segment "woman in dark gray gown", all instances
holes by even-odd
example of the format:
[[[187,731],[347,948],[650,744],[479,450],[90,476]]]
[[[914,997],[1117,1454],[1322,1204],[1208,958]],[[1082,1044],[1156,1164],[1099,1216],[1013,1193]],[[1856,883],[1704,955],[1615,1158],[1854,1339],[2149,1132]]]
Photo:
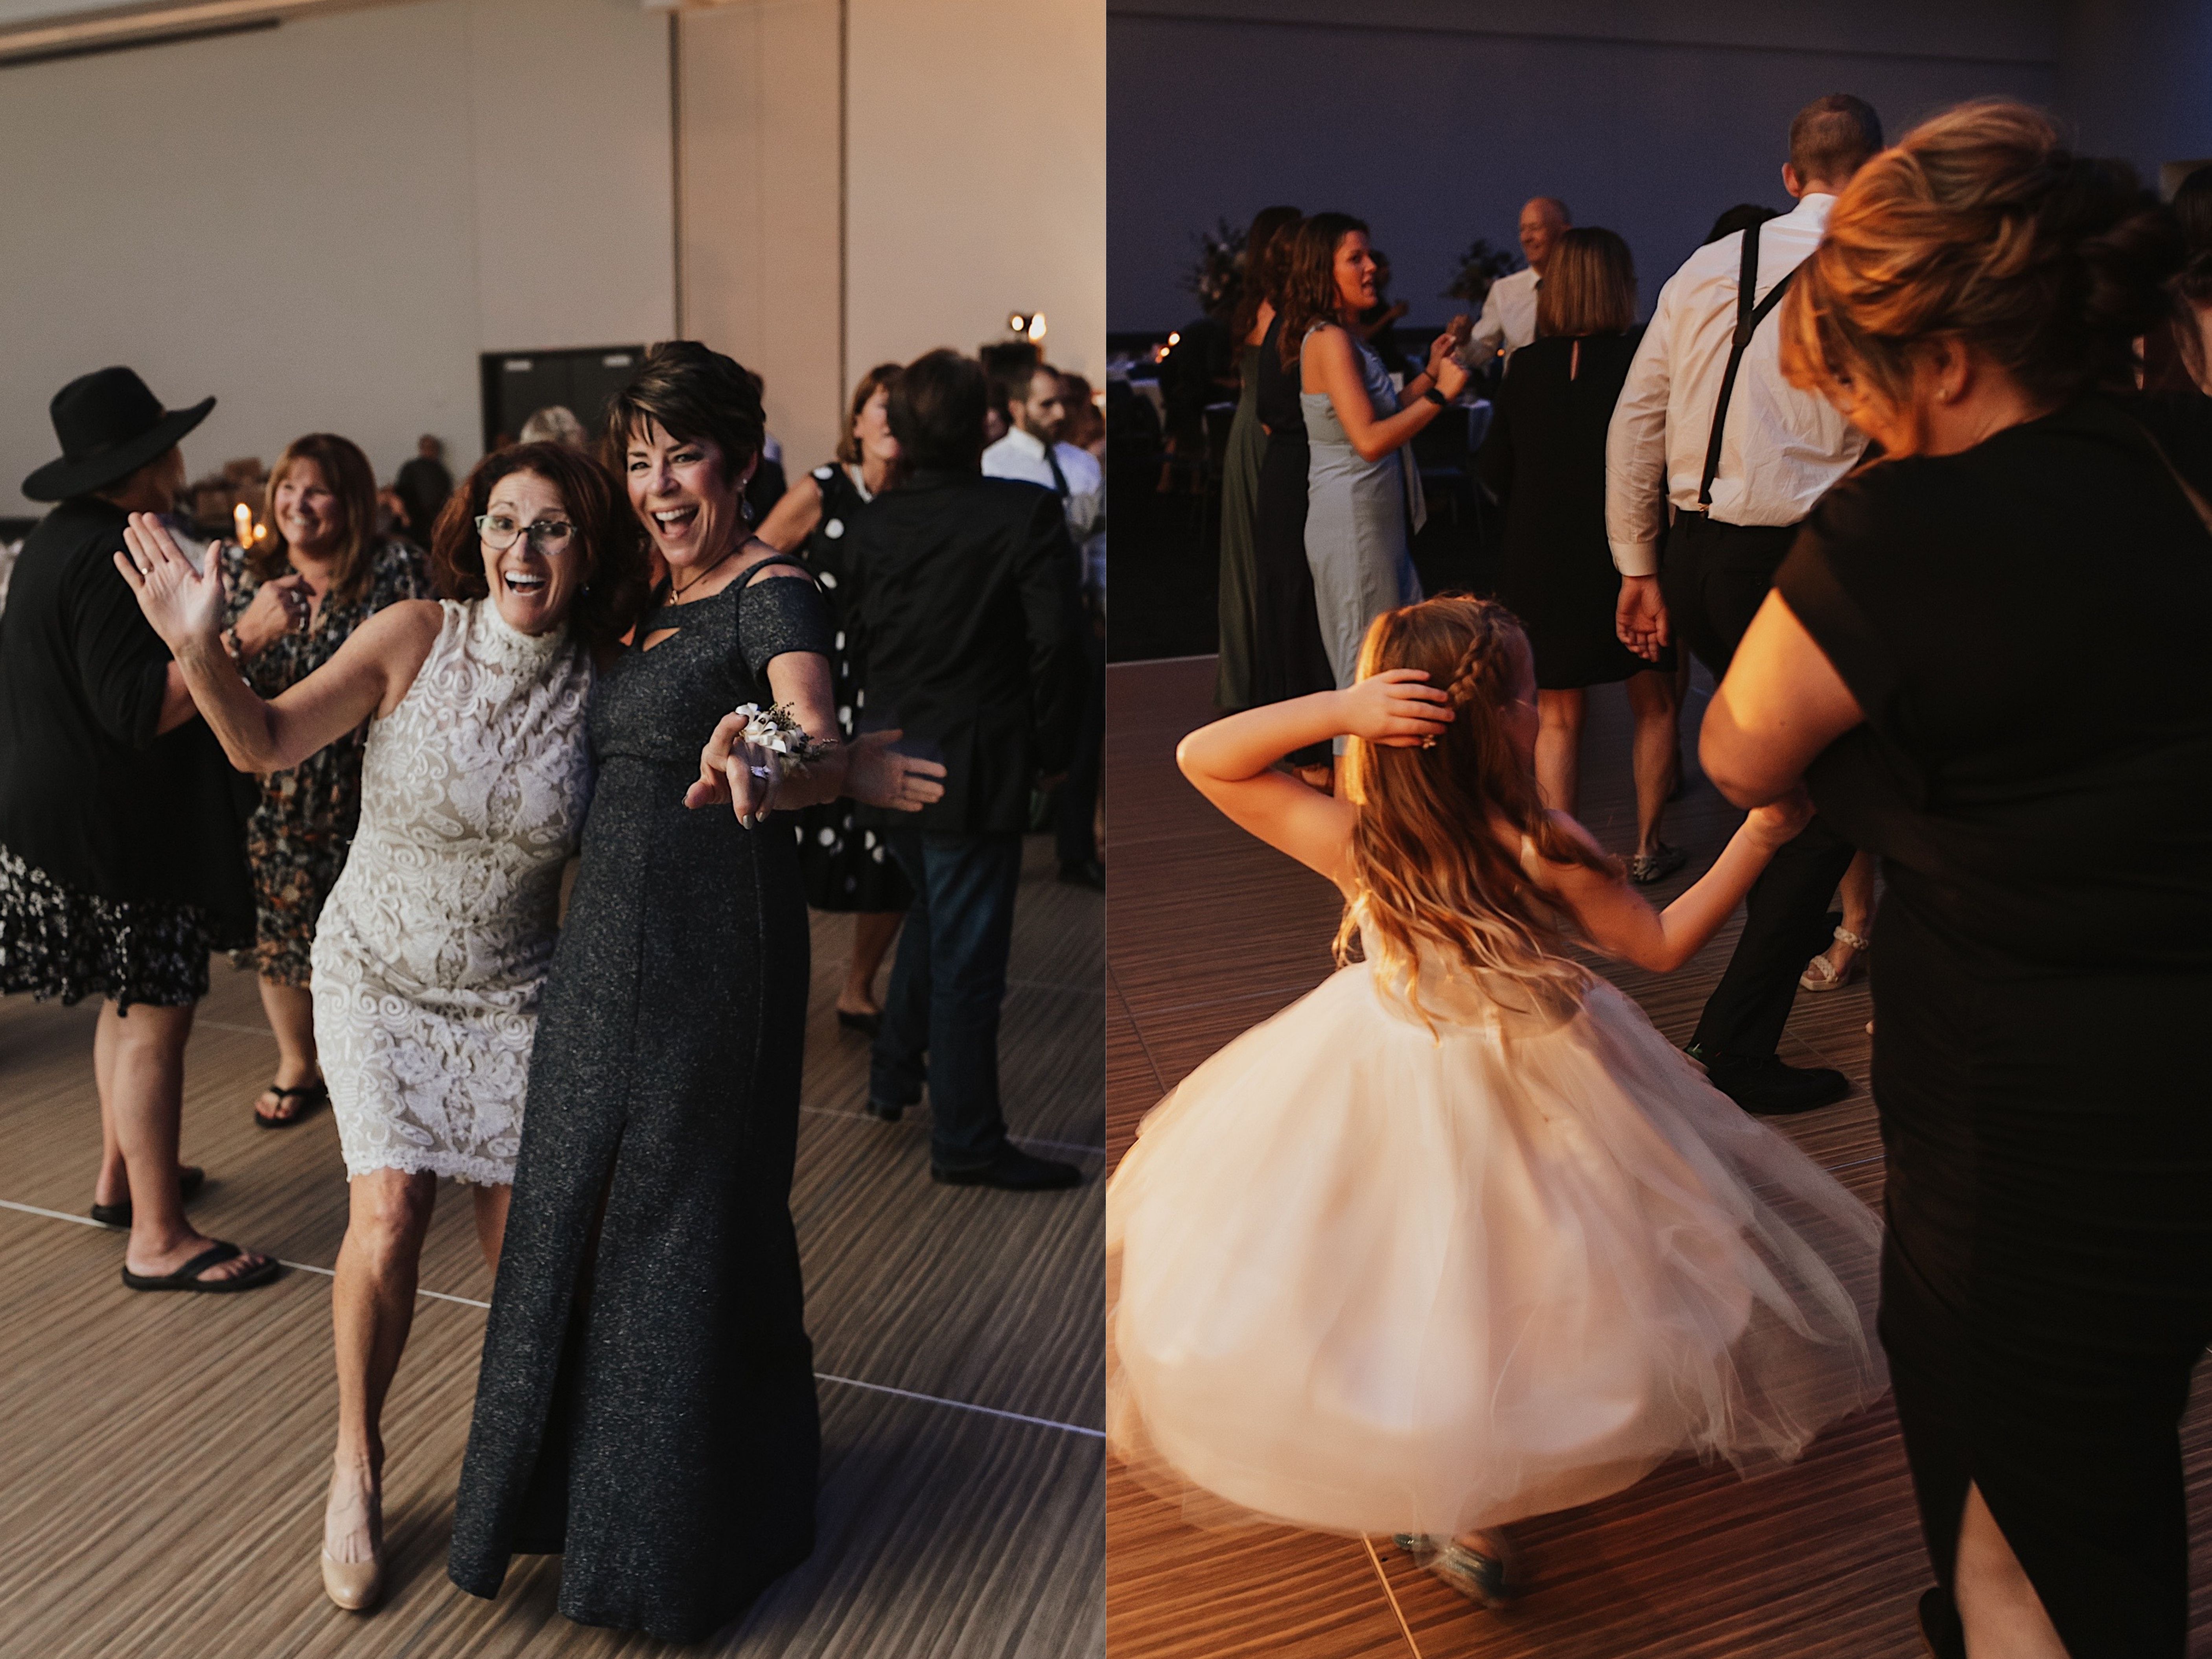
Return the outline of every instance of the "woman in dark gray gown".
[[[920,805],[936,787],[878,741],[842,748],[778,785],[769,755],[739,745],[738,813],[715,810],[701,757],[735,704],[785,705],[812,736],[836,737],[828,659],[835,629],[811,578],[749,532],[741,493],[761,442],[761,404],[742,368],[694,343],[658,346],[611,411],[607,451],[672,576],[627,652],[599,678],[589,720],[598,778],[569,912],[544,995],[513,1200],[457,1507],[450,1575],[471,1594],[496,1595],[513,1553],[565,1554],[560,1607],[572,1620],[692,1641],[728,1622],[811,1549],[819,1430],[789,1191],[793,1176],[809,963],[808,922],[794,841],[782,822],[763,825],[763,792],[785,806],[851,793],[882,804]]]

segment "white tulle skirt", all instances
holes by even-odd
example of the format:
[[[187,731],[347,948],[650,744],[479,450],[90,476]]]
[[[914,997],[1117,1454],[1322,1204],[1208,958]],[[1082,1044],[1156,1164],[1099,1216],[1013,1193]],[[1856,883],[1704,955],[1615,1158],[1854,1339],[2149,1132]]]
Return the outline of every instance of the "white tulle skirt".
[[[1434,1033],[1382,995],[1366,963],[1353,965],[1206,1060],[1149,1115],[1108,1189],[1109,1436],[1116,1454],[1200,1522],[1259,1518],[1343,1533],[1454,1533],[1574,1505],[1619,1491],[1678,1452],[1750,1464],[1794,1458],[1823,1425],[1878,1397],[1886,1382],[1871,1330],[1879,1229],[1875,1217],[1783,1137],[1742,1114],[1613,986],[1596,981],[1564,1019],[1504,1012],[1464,985]]]

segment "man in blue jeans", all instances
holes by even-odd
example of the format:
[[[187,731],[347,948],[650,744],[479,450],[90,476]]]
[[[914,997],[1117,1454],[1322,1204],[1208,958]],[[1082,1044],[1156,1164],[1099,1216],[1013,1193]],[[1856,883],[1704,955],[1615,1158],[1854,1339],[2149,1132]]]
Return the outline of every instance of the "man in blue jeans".
[[[933,1119],[932,1175],[939,1182],[1031,1191],[1077,1185],[1075,1167],[1030,1156],[1009,1142],[999,1094],[998,1036],[1030,793],[1036,778],[1066,769],[1084,702],[1078,562],[1059,499],[1048,488],[981,475],[988,383],[981,364],[940,349],[906,367],[890,397],[888,419],[901,447],[903,479],[856,515],[849,529],[866,675],[866,726],[903,729],[902,748],[945,764],[945,796],[915,815],[862,807],[857,816],[887,844],[915,889],[873,1049],[868,1111],[894,1121],[928,1089]]]

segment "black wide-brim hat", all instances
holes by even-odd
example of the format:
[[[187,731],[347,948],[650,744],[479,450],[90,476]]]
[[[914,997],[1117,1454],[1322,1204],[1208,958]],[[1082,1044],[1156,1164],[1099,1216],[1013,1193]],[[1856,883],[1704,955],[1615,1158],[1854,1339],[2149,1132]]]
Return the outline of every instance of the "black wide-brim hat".
[[[167,411],[133,370],[113,366],[80,377],[65,386],[52,400],[49,416],[64,452],[62,457],[37,469],[22,482],[22,494],[33,501],[57,501],[99,490],[120,482],[172,447],[204,420],[217,401],[211,396],[185,410]]]

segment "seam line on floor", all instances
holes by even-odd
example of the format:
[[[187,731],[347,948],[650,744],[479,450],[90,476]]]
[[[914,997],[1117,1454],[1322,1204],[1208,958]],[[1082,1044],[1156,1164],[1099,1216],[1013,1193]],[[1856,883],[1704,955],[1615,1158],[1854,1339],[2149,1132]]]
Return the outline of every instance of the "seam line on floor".
[[[1103,1430],[831,1374],[814,1373],[816,1380],[1051,1429],[1091,1438],[1104,1440]],[[88,1217],[79,1216],[11,1200],[0,1200],[0,1208],[106,1231],[118,1231]],[[486,1301],[417,1288],[416,1296],[487,1310],[490,1304]],[[334,1279],[334,1269],[283,1259],[281,1266]]]

